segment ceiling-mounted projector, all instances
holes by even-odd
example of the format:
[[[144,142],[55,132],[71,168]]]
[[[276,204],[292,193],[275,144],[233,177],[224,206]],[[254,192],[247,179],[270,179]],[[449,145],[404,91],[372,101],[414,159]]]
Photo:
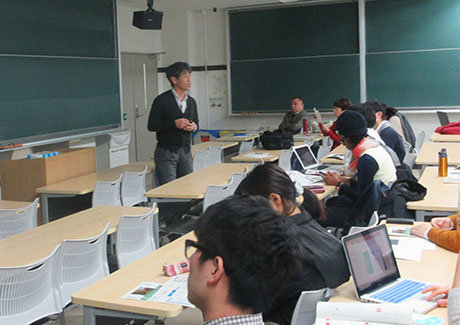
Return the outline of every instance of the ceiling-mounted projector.
[[[153,0],[148,0],[147,5],[148,7],[146,11],[137,11],[133,13],[133,26],[134,26],[140,29],[153,30],[161,30],[162,24],[163,12],[153,10]]]

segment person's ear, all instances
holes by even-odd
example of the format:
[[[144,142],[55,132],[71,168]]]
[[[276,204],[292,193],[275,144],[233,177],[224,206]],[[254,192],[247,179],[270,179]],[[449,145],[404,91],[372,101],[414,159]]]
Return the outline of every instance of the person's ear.
[[[284,208],[284,205],[280,195],[275,193],[270,193],[269,196],[269,200],[272,205],[273,209],[279,212],[282,212]]]
[[[223,258],[219,256],[215,256],[211,261],[211,266],[208,275],[207,283],[211,285],[214,285],[218,283],[225,274],[224,263]]]
[[[178,79],[177,78],[173,76],[172,78],[171,76],[171,81],[175,86],[177,83]]]

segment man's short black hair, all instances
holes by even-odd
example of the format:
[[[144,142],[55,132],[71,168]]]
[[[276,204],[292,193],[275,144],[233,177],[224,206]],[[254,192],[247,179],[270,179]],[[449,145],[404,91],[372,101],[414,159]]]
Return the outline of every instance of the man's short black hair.
[[[231,303],[245,309],[249,308],[255,313],[262,312],[268,308],[281,290],[285,280],[292,276],[299,271],[301,261],[304,255],[304,248],[300,239],[302,230],[287,218],[279,216],[272,208],[268,200],[262,197],[246,197],[235,195],[208,207],[195,226],[195,233],[203,252],[199,260],[203,262],[216,256],[220,256],[223,260],[225,273],[229,279],[229,298]]]
[[[341,98],[334,101],[334,107],[337,107],[343,109],[341,110],[346,110],[350,108],[351,104],[351,101],[349,99],[345,98]]]
[[[369,102],[364,103],[356,104],[350,107],[349,110],[355,111],[361,113],[365,118],[367,123],[367,127],[369,128],[373,128],[376,122],[375,110],[374,109],[373,104],[369,104]]]
[[[292,103],[292,100],[297,99],[298,99],[303,103],[304,103],[303,99],[301,97],[295,96],[296,97],[292,97],[291,100]]]
[[[185,62],[177,62],[167,67],[166,72],[166,74],[167,78],[173,88],[173,84],[170,78],[174,77],[179,80],[180,75],[185,71],[192,72],[192,70],[189,64]]]

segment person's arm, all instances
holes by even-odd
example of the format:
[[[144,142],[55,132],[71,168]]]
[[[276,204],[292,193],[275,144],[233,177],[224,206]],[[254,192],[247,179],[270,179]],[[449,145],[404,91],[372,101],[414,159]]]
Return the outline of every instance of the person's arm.
[[[177,127],[174,119],[163,120],[164,116],[163,110],[165,109],[164,105],[166,104],[161,97],[157,97],[154,101],[149,115],[148,126],[148,131],[162,131],[176,128]]]
[[[199,123],[197,109],[195,100],[192,98],[190,98],[190,102],[189,105],[194,108],[193,109],[190,120],[188,126],[183,130],[190,132],[195,132],[197,131],[199,127]]]
[[[345,184],[340,187],[340,194],[344,194],[353,199],[358,199],[366,189],[374,180],[374,176],[378,170],[378,165],[374,158],[369,155],[365,154],[359,158],[357,169],[358,173],[357,172],[356,186],[353,186],[354,184],[349,185]]]
[[[335,133],[336,127],[336,122],[334,122],[334,123],[329,129],[328,135],[333,141],[335,145],[339,145],[341,142],[341,140],[338,134]]]
[[[457,259],[457,264],[453,284],[453,288],[449,291],[448,296],[448,318],[449,324],[460,324],[460,255]]]

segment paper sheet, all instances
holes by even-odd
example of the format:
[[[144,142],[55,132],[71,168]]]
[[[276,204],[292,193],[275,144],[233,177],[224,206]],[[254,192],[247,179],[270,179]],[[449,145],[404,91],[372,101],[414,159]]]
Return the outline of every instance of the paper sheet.
[[[435,244],[429,241],[422,238],[416,237],[402,237],[390,236],[390,239],[392,243],[392,245],[395,245],[394,241],[397,241],[396,245],[401,246],[407,247],[413,249],[420,249],[433,250],[437,247],[436,246]]]
[[[246,157],[257,158],[264,158],[273,157],[268,153],[249,153],[245,155]]]
[[[416,249],[408,247],[395,245],[392,245],[393,251],[396,259],[402,259],[414,261],[420,261],[421,259],[421,249]]]

